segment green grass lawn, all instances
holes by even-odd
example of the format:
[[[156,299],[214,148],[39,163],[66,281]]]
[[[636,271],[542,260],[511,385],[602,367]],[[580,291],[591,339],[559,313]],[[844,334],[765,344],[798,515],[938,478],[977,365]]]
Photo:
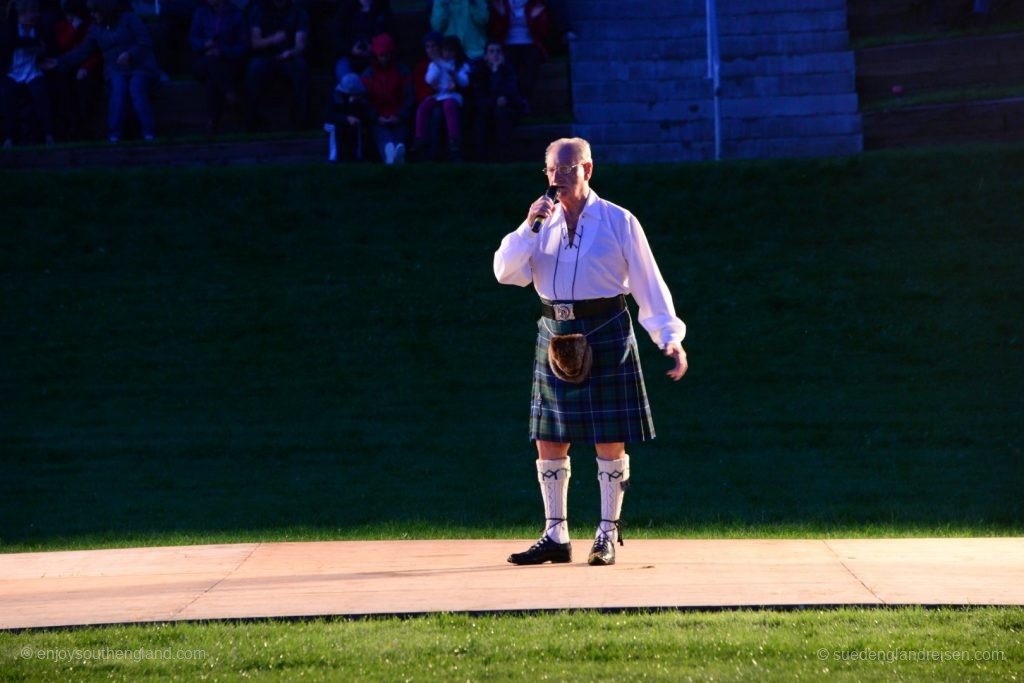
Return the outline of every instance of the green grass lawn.
[[[0,551],[279,539],[535,536],[542,512],[526,430],[536,294],[530,289],[500,286],[491,273],[492,252],[543,187],[537,165],[295,166],[118,169],[4,173],[0,187],[4,216],[0,239],[0,459]],[[645,228],[688,330],[690,373],[676,385],[663,376],[669,365],[643,332],[639,342],[659,439],[632,447],[634,482],[623,513],[634,537],[713,536],[738,537],[1019,534],[1023,531],[1024,299],[1021,274],[1024,147],[1017,146],[866,155],[848,159],[616,167],[597,164],[593,185],[604,197],[633,209]],[[579,448],[569,514],[578,525],[597,523],[597,494],[591,450]]]
[[[413,619],[322,620],[295,622],[179,624],[0,633],[0,669],[5,680],[109,679],[114,680],[424,680],[662,680],[790,681],[795,680],[1019,681],[1024,670],[1024,609],[929,610],[906,608],[869,610],[748,611],[612,614],[561,612],[542,615],[437,615]]]

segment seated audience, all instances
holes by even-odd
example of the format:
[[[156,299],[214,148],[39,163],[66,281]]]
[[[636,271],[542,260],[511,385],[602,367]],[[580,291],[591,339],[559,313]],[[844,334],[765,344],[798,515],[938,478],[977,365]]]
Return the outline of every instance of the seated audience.
[[[382,159],[386,164],[403,163],[405,159],[405,144],[409,113],[413,105],[412,91],[410,74],[407,68],[397,63],[395,56],[395,44],[390,34],[381,34],[372,39],[371,50],[374,56],[374,63],[362,74],[362,81],[367,90],[367,98],[371,110],[374,141]]]
[[[429,31],[423,38],[424,53],[413,70],[413,92],[417,108],[425,100],[435,95],[437,91],[426,80],[426,73],[431,63],[441,58],[440,47],[443,37],[439,32]],[[441,128],[444,124],[444,117],[441,109],[433,106],[427,123],[426,148],[417,150],[416,153],[419,161],[432,161],[440,158],[438,142],[442,139]]]
[[[380,0],[340,0],[338,7],[332,22],[332,33],[335,45],[335,75],[339,83],[346,73],[362,74],[371,64],[372,58],[370,47],[372,38],[385,32],[394,36],[394,20],[387,3]]]
[[[0,65],[3,69],[3,77],[0,83],[0,98],[3,110],[3,147],[11,147],[18,136],[21,97],[24,92],[30,97],[35,118],[41,126],[45,142],[51,145],[54,141],[54,118],[47,80],[43,72],[46,60],[51,60],[56,51],[56,41],[53,27],[41,22],[39,0],[16,0],[13,11],[5,22],[0,40]]]
[[[123,137],[127,106],[130,100],[137,116],[143,138],[151,141],[155,135],[155,117],[150,99],[150,91],[156,81],[158,71],[149,31],[134,12],[123,9],[123,3],[118,0],[90,0],[88,5],[93,21],[81,45],[59,58],[58,65],[61,70],[70,71],[83,65],[97,50],[102,54],[104,67],[103,74],[109,91],[108,114],[108,126],[109,140],[114,144]]]
[[[357,74],[349,73],[344,75],[329,100],[326,116],[325,130],[329,133],[329,161],[362,161],[364,132],[369,129],[371,117],[369,106],[366,100],[366,88]]]
[[[432,28],[446,36],[454,36],[459,39],[466,55],[472,60],[482,57],[487,38],[488,12],[488,0],[435,0],[431,13],[430,23]]]
[[[476,64],[472,76],[472,86],[471,90],[475,113],[474,126],[476,151],[479,161],[504,161],[508,159],[513,129],[519,113],[521,100],[517,86],[515,73],[505,60],[501,43],[492,40],[486,47],[484,59]]]
[[[489,28],[490,39],[497,41],[503,45],[506,60],[512,67],[516,75],[520,92],[528,105],[532,100],[541,64],[547,57],[544,41],[549,31],[549,13],[544,0],[492,0],[491,5]]]
[[[57,119],[58,135],[67,140],[81,140],[90,137],[95,107],[102,89],[102,57],[97,51],[75,70],[68,72],[53,70],[53,99]],[[84,0],[66,0],[62,7],[62,14],[55,26],[56,41],[59,54],[66,54],[83,43],[92,22]]]
[[[424,53],[414,68],[412,73],[414,97],[417,105],[427,98],[435,94],[436,90],[426,81],[426,73],[429,66],[432,62],[440,59],[440,48],[443,37],[439,32],[431,31],[423,37],[423,45]]]
[[[292,89],[291,124],[298,129],[307,123],[309,69],[304,57],[309,33],[309,17],[305,10],[298,6],[291,0],[265,0],[253,8],[250,18],[250,44],[252,55],[247,71],[246,84],[248,102],[247,113],[248,128],[254,129],[261,123],[263,94],[268,80],[273,77],[281,77],[289,81]]]
[[[227,99],[235,100],[237,96],[237,85],[243,73],[248,43],[246,22],[241,11],[227,0],[208,0],[194,13],[189,33],[189,43],[194,54],[193,73],[197,79],[205,84],[206,103],[208,116],[207,128],[210,135],[219,132]]]
[[[432,62],[428,67],[425,78],[427,83],[436,90],[436,94],[420,103],[416,113],[416,148],[418,152],[426,147],[429,116],[434,107],[441,107],[444,115],[448,137],[450,160],[461,160],[461,110],[463,103],[463,96],[461,92],[469,86],[470,66],[459,40],[453,36],[447,36],[442,40],[441,58]]]

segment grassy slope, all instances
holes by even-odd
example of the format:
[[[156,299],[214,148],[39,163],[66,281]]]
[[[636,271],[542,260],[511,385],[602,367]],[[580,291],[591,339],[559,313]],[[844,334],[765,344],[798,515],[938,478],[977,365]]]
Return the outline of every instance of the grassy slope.
[[[498,286],[489,270],[493,250],[539,190],[538,164],[525,167],[285,167],[113,170],[5,174],[0,185],[5,227],[0,232],[0,404],[0,458],[0,550],[262,539],[533,535],[538,525],[539,504],[525,429],[535,296],[531,290]],[[836,536],[935,534],[1016,534],[1022,532],[1024,329],[1020,278],[1024,150],[1018,147],[867,155],[851,159],[621,167],[599,165],[593,185],[603,196],[631,208],[642,221],[689,330],[690,375],[676,386],[663,377],[665,362],[643,334],[640,342],[659,439],[634,447],[634,485],[625,511],[632,535]],[[597,515],[590,454],[580,448],[569,515],[587,526]]]

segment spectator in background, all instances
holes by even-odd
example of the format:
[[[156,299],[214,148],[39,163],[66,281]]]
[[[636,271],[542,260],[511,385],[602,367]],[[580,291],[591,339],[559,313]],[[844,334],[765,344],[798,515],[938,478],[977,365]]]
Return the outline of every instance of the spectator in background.
[[[30,97],[34,114],[43,129],[46,144],[54,144],[53,111],[43,67],[56,53],[56,40],[52,25],[40,21],[40,9],[39,0],[16,0],[13,12],[6,19],[0,44],[0,65],[3,69],[3,76],[0,87],[3,111],[3,147],[12,147],[17,136],[21,93],[26,92]]]
[[[471,61],[482,57],[487,38],[488,10],[487,0],[435,0],[430,17],[431,27],[446,36],[455,36],[460,40],[463,50]]]
[[[192,20],[197,9],[203,6],[203,0],[159,0],[158,6],[159,65],[170,74],[183,74],[188,72],[189,65],[186,61]]]
[[[346,73],[362,74],[371,64],[372,58],[370,47],[372,38],[383,33],[393,34],[394,20],[387,3],[380,0],[340,0],[337,10],[332,21],[332,34],[334,38],[336,55],[335,73],[338,84]]]
[[[227,0],[208,0],[194,13],[189,33],[189,42],[194,55],[193,72],[196,78],[205,85],[208,119],[207,126],[209,134],[216,134],[220,129],[226,101],[236,99],[237,85],[243,73],[245,56],[248,48],[247,26],[241,11]]]
[[[440,47],[443,37],[438,31],[430,31],[424,36],[423,41],[424,54],[415,67],[412,74],[414,95],[417,105],[437,92],[426,80],[426,72],[431,62],[441,59]]]
[[[532,100],[541,64],[547,57],[544,41],[549,31],[549,15],[544,0],[491,0],[489,30],[490,38],[503,44],[505,57],[516,73],[520,92],[527,104],[527,111]]]
[[[152,140],[155,135],[155,117],[150,98],[150,91],[156,80],[158,71],[149,31],[134,12],[123,10],[123,4],[117,0],[89,0],[88,6],[93,20],[81,45],[60,57],[56,65],[64,72],[81,67],[98,49],[103,59],[105,80],[109,90],[108,115],[109,142],[116,143],[123,137],[127,105],[130,99],[138,118],[143,139]]]
[[[436,94],[420,103],[417,109],[415,122],[416,148],[418,152],[427,146],[428,121],[433,107],[441,106],[445,118],[449,147],[449,157],[452,161],[461,159],[461,110],[463,103],[463,96],[460,91],[469,87],[470,66],[458,38],[454,36],[446,36],[442,41],[441,58],[430,63],[425,76],[426,82],[436,90]]]
[[[290,82],[292,89],[291,124],[298,129],[307,123],[309,69],[304,57],[309,31],[309,17],[305,10],[294,4],[293,0],[266,0],[254,7],[250,15],[250,42],[252,54],[246,77],[246,85],[248,101],[247,114],[248,127],[254,130],[261,122],[263,93],[267,80],[272,77],[283,77]]]
[[[102,83],[102,60],[96,52],[71,73],[53,71],[53,88],[55,109],[59,119],[58,127],[60,135],[69,140],[79,140],[89,137],[91,124]],[[82,44],[87,36],[91,20],[84,0],[66,0],[62,7],[62,16],[55,25],[55,31],[58,54],[65,54]]]
[[[417,109],[426,99],[431,98],[436,94],[435,88],[426,82],[426,73],[431,63],[441,59],[440,45],[444,37],[438,32],[431,30],[423,38],[424,53],[412,72],[414,98]],[[440,139],[440,127],[444,125],[442,111],[434,106],[431,112],[427,125],[427,148],[416,150],[417,160],[436,160],[439,156],[439,149],[435,142]]]
[[[329,100],[326,115],[325,131],[329,133],[329,151],[328,160],[333,162],[339,159],[343,161],[362,161],[364,133],[370,127],[371,115],[366,98],[366,89],[359,77],[352,72],[344,75]]]
[[[474,104],[475,120],[475,148],[480,161],[507,161],[511,142],[512,132],[518,113],[521,101],[514,72],[505,60],[502,46],[497,40],[487,43],[484,59],[476,63],[473,71],[471,92]]]
[[[413,105],[410,71],[404,66],[398,64],[395,58],[395,44],[391,35],[385,33],[374,37],[371,43],[371,50],[375,61],[363,74],[361,79],[367,90],[367,99],[370,106],[374,141],[382,159],[386,164],[403,163],[405,159],[405,145],[409,114]]]

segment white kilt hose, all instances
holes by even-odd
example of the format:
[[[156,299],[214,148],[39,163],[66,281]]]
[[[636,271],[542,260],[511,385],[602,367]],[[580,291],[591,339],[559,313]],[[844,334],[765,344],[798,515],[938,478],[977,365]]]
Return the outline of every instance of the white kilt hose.
[[[535,351],[529,433],[529,439],[565,443],[588,443],[635,442],[653,439],[655,434],[630,315],[627,308],[617,312],[597,317],[561,321],[546,317],[539,318]],[[552,335],[583,333],[592,350],[593,358],[589,376],[580,384],[562,380],[553,373],[549,362],[549,346]]]

